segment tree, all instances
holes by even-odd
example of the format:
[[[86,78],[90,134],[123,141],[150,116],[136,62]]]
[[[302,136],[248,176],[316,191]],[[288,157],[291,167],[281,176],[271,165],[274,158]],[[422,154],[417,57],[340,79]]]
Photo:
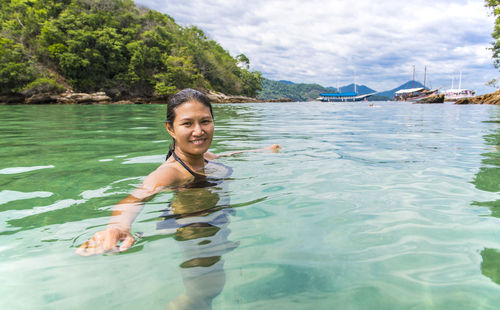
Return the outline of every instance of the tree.
[[[27,56],[23,46],[22,45],[11,40],[0,36],[0,93],[6,94],[7,93],[13,93],[20,92],[25,84],[32,82],[35,78],[35,73],[31,61]]]
[[[261,88],[261,74],[249,70],[249,58],[242,54],[234,57],[215,41],[209,39],[202,30],[194,26],[183,27],[175,23],[174,19],[165,14],[144,8],[137,8],[132,0],[0,0],[0,91],[14,93],[52,89],[60,89],[52,81],[62,81],[75,91],[89,92],[102,90],[114,97],[167,95],[186,87],[205,88],[233,95],[255,95]]]
[[[494,64],[496,68],[500,68],[500,0],[485,0],[486,3],[485,6],[490,8],[491,9],[493,14],[496,18],[494,31],[492,35],[495,40],[492,44],[491,50],[493,51],[493,56]]]

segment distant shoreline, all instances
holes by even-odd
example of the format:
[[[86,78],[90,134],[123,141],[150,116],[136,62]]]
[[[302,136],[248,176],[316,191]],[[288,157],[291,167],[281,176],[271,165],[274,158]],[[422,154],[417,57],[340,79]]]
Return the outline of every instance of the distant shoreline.
[[[144,97],[127,98],[118,100],[114,100],[104,92],[88,93],[78,93],[67,91],[65,93],[57,94],[37,94],[27,97],[20,95],[0,95],[0,105],[72,105],[109,104],[115,105],[124,104],[166,104],[168,100],[168,96]],[[289,98],[271,99],[266,100],[257,98],[235,95],[226,95],[221,93],[210,91],[205,91],[207,95],[212,103],[254,103],[277,102],[297,102]],[[500,105],[500,89],[495,92],[474,97],[458,99],[454,104],[462,105],[473,104],[479,104]]]
[[[168,100],[168,96],[127,98],[118,100],[114,100],[104,92],[88,93],[77,93],[69,91],[59,94],[37,94],[27,97],[20,95],[6,95],[0,96],[0,105],[52,105],[75,104],[79,105],[92,104],[166,104]],[[291,99],[285,98],[266,100],[244,96],[234,95],[227,95],[211,91],[205,91],[212,103],[235,103],[280,102],[294,102]]]

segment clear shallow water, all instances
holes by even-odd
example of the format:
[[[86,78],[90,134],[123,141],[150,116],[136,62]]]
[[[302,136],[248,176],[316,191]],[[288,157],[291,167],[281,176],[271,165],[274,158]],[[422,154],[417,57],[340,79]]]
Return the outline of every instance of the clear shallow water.
[[[110,208],[138,185],[145,176],[162,162],[168,146],[168,138],[163,126],[165,106],[152,105],[116,106],[0,106],[0,241],[1,309],[115,309],[161,309],[184,293],[203,294],[214,288],[224,288],[212,303],[214,309],[495,309],[500,305],[500,131],[500,106],[415,105],[400,103],[377,103],[373,108],[364,104],[279,103],[215,105],[216,135],[212,150],[216,152],[256,148],[278,143],[285,148],[279,153],[249,153],[220,160],[235,170],[223,194],[231,199],[227,220],[215,234],[223,246],[219,252],[199,255],[217,257],[215,280],[202,277],[211,267],[186,268],[186,236],[181,233],[160,233],[157,228],[158,219],[175,194],[163,192],[147,203],[132,230],[145,235],[126,253],[82,258],[74,254],[74,249],[107,223]]]

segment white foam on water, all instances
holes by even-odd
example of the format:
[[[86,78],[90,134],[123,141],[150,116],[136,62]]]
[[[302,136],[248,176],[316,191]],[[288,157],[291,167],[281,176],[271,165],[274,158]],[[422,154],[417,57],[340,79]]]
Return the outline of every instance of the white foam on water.
[[[82,199],[77,200],[73,199],[64,199],[56,202],[50,205],[46,206],[38,206],[33,208],[29,210],[23,210],[19,212],[20,215],[25,216],[29,216],[43,213],[60,209],[63,209],[72,206],[72,205],[85,203],[88,200]]]
[[[0,191],[0,205],[5,204],[11,201],[22,200],[26,199],[39,198],[44,198],[49,197],[53,195],[53,193],[49,192],[40,191],[34,192],[23,192],[7,190],[2,190],[4,191]]]
[[[164,155],[152,155],[148,156],[141,156],[128,159],[123,162],[123,164],[129,164],[148,163],[162,163],[164,160]]]
[[[94,190],[87,190],[83,192],[79,195],[83,196],[81,197],[88,200],[89,199],[103,197],[114,195],[116,194],[115,192],[109,193],[105,193],[111,189],[111,186],[106,186],[106,187]]]
[[[0,170],[0,174],[15,174],[27,172],[37,170],[50,168],[54,168],[56,166],[50,165],[46,166],[42,166],[24,167],[15,167],[5,168]]]

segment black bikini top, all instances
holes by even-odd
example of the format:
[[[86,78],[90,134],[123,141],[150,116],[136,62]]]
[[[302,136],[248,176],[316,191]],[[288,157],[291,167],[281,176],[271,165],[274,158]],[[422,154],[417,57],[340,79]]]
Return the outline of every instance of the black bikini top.
[[[217,177],[209,176],[198,173],[194,171],[185,163],[178,157],[174,151],[172,151],[172,155],[174,159],[184,167],[190,174],[194,176],[194,180],[190,183],[185,186],[191,188],[196,188],[214,186],[222,183],[223,179],[227,177],[232,174],[232,169],[224,164],[210,161],[204,159],[208,166],[211,164],[223,167],[226,171],[223,176]]]
[[[172,152],[172,155],[176,161],[180,163],[187,171],[195,177],[195,179],[198,177],[206,177],[206,176],[195,172],[177,156],[175,152]],[[204,159],[207,164],[209,162],[205,159]]]

